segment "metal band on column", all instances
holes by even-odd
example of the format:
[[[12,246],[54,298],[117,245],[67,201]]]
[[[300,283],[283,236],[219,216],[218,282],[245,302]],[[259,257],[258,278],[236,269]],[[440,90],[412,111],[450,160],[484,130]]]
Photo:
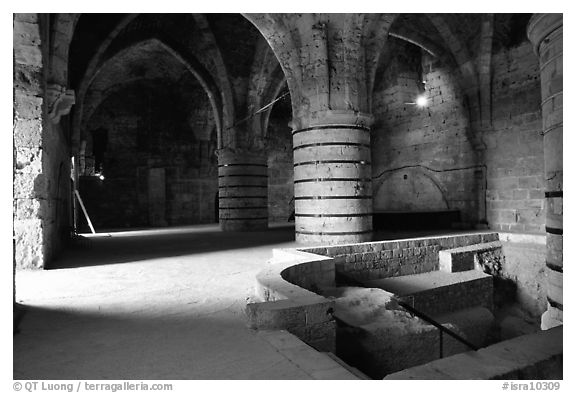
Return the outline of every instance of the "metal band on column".
[[[268,181],[266,155],[244,153],[228,150],[219,150],[218,155],[218,176],[219,186],[218,190],[219,204],[219,217],[220,225],[223,231],[237,231],[266,230],[268,222]]]
[[[294,149],[294,180],[296,240],[302,243],[323,243],[327,244],[360,242],[372,240],[372,201],[370,151],[370,131],[367,126],[360,124],[319,124],[293,131]]]

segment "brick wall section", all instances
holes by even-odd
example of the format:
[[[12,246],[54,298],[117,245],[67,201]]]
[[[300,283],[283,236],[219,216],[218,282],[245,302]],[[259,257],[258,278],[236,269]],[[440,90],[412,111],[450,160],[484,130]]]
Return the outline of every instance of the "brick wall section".
[[[521,232],[543,232],[545,219],[544,210],[544,167],[543,146],[541,133],[540,84],[540,74],[538,60],[530,43],[526,41],[519,46],[494,54],[492,62],[493,75],[492,82],[492,114],[493,128],[482,135],[487,147],[485,154],[487,169],[487,217],[490,228],[495,230]]]
[[[468,135],[469,125],[462,95],[454,76],[456,72],[450,67],[424,54],[419,62],[413,61],[420,58],[420,50],[411,45],[392,40],[395,48],[392,52],[396,56],[385,71],[386,79],[376,83],[373,100],[373,113],[376,121],[372,128],[372,139],[374,205],[375,211],[410,211],[455,209],[460,210],[462,222],[472,222],[476,220],[477,210],[477,198],[475,189],[474,156]],[[429,106],[422,108],[408,103],[414,103],[419,92],[419,75],[417,70],[422,67],[422,79],[426,81],[426,94]]]
[[[337,279],[339,274],[358,280],[370,280],[412,274],[422,273],[439,269],[439,261],[438,252],[442,250],[499,240],[497,233],[483,233],[483,234],[465,235],[415,239],[398,241],[389,241],[365,243],[350,245],[300,249],[301,250],[331,257],[335,259]]]

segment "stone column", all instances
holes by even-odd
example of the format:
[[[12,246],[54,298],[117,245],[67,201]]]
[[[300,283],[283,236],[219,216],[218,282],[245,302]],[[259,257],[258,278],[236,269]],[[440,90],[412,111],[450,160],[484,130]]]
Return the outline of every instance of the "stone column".
[[[321,113],[302,128],[293,131],[294,149],[294,179],[295,223],[296,241],[303,243],[323,243],[328,244],[361,242],[372,240],[372,202],[370,144],[370,132],[371,116],[350,111],[327,111]]]
[[[286,78],[291,97],[294,158],[295,224],[296,240],[301,243],[337,244],[369,241],[372,237],[372,194],[370,153],[371,97],[377,68],[390,26],[395,18],[392,14],[315,13],[311,14],[246,14],[247,18],[260,30],[278,59]]]
[[[563,149],[562,145],[563,127],[563,14],[534,14],[528,25],[528,37],[533,44],[540,60],[542,105],[544,161],[546,184],[545,196],[546,200],[546,226],[547,246],[546,263],[548,310],[542,315],[541,328],[545,330],[561,324],[563,320],[563,169]]]
[[[221,149],[216,152],[218,157],[219,207],[219,216],[220,226],[223,231],[243,231],[266,230],[268,225],[268,191],[267,156],[262,152],[252,152],[245,150]]]

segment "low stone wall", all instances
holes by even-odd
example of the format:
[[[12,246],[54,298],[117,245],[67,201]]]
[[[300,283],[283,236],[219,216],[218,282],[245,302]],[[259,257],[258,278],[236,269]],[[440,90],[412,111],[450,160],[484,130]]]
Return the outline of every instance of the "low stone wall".
[[[458,235],[430,238],[421,238],[405,240],[384,241],[316,248],[303,248],[298,250],[328,256],[334,258],[336,269],[336,273],[359,281],[376,279],[428,272],[439,269],[439,251],[449,249],[496,241],[498,240],[498,233],[481,233],[479,234]]]
[[[412,294],[398,297],[398,299],[413,306],[414,308],[431,316],[435,316],[458,311],[472,307],[483,307],[491,311],[493,310],[493,286],[492,277],[477,271],[483,276],[475,279],[470,279],[460,283],[455,283],[439,287],[426,290]]]
[[[563,379],[563,326],[501,342],[474,352],[468,352],[435,361],[388,375],[383,379],[406,380],[411,379],[415,380],[478,379],[484,380],[501,379],[526,379],[530,380]]]
[[[357,281],[380,279],[439,270],[440,266],[439,252],[464,247],[471,247],[476,265],[486,264],[492,260],[495,252],[501,257],[498,247],[489,247],[499,241],[499,233],[477,233],[473,234],[363,243],[331,246],[294,249],[276,249],[268,266],[257,275],[256,293],[257,299],[255,303],[249,303],[247,307],[248,325],[255,329],[285,329],[294,334],[308,344],[320,350],[333,351],[335,347],[336,326],[332,316],[334,302],[318,294],[324,289],[336,286],[341,277]],[[506,261],[501,258],[499,268],[505,274],[512,275]],[[486,292],[491,298],[491,291],[486,288],[479,288],[479,292]],[[509,244],[507,237],[503,244],[504,251]],[[518,287],[519,293],[527,289]],[[449,298],[460,299],[457,294]],[[478,285],[485,285],[479,281]]]
[[[332,315],[334,308],[334,301],[325,298],[313,292],[316,288],[335,286],[335,278],[334,261],[330,258],[294,250],[274,250],[275,257],[271,263],[257,275],[256,294],[261,302],[249,303],[246,309],[249,328],[261,330],[277,330],[284,329],[298,337],[306,343],[320,351],[335,352],[336,336],[336,325]]]
[[[547,306],[546,295],[545,277],[546,251],[546,235],[530,234],[499,233],[505,262],[502,267],[501,276],[512,281],[515,285],[516,302],[535,320],[539,320],[541,314],[545,311]]]
[[[498,240],[493,242],[484,243],[444,250],[439,252],[439,270],[450,272],[457,272],[476,269],[483,270],[484,265],[491,265],[486,267],[493,271],[494,269],[489,262],[497,259],[499,263],[502,257],[501,244]]]

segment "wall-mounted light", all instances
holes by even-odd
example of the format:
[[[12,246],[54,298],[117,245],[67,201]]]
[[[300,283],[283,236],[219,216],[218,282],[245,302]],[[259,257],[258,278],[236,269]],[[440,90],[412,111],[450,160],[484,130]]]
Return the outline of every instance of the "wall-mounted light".
[[[101,174],[98,176],[101,181],[105,180],[105,178],[103,174]]]
[[[420,107],[426,107],[428,103],[428,101],[425,95],[419,95],[416,99],[416,105]]]

